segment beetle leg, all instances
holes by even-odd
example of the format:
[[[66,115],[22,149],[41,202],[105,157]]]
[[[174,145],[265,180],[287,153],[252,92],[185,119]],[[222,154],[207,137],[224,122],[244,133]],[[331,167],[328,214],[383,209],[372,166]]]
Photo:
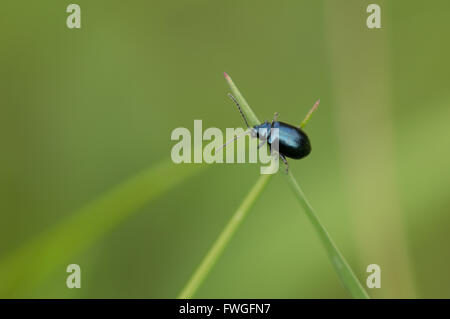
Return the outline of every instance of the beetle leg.
[[[280,156],[280,157],[286,166],[286,172],[287,174],[289,170],[289,166],[286,158],[283,154],[279,154]]]

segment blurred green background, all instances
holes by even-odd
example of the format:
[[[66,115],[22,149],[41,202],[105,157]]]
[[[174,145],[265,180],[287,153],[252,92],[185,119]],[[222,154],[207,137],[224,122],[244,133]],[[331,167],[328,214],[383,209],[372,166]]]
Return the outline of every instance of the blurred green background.
[[[317,97],[322,103],[307,127],[314,151],[307,159],[289,163],[317,213],[365,286],[367,264],[381,265],[381,289],[367,289],[372,297],[399,298],[450,298],[450,200],[447,193],[450,187],[450,81],[449,2],[445,0],[424,1],[363,1],[359,0],[293,1],[74,1],[81,6],[82,29],[72,30],[66,27],[68,1],[2,1],[0,36],[1,95],[0,236],[0,297],[39,298],[175,298],[258,177],[259,165],[252,164],[199,166],[185,177],[178,172],[196,165],[167,165],[174,142],[169,137],[175,127],[193,128],[194,119],[203,119],[203,127],[239,127],[243,122],[225,93],[229,91],[221,72],[228,72],[260,119],[271,119],[276,110],[281,120],[298,125]],[[282,176],[274,176],[195,296],[201,298],[349,298],[334,272],[323,247]],[[141,202],[145,204],[113,220],[105,210],[99,220],[95,214],[60,230],[66,221],[81,215],[80,210],[112,188],[144,170],[164,166],[163,174],[147,186],[156,192]],[[66,265],[78,263],[82,271],[82,289],[66,288]],[[382,29],[367,29],[367,4],[380,4]],[[175,180],[172,187],[162,187],[166,176]]]

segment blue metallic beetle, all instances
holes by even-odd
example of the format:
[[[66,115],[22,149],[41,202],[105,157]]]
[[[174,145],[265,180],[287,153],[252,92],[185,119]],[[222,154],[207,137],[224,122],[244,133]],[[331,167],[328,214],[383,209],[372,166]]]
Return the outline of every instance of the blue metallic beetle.
[[[261,142],[258,147],[258,148],[262,147],[266,142],[269,146],[272,153],[272,144],[278,145],[278,149],[275,149],[286,166],[286,171],[288,171],[288,163],[286,157],[294,159],[300,159],[305,157],[311,153],[311,145],[308,137],[304,131],[300,128],[283,122],[277,121],[278,113],[275,113],[274,118],[270,124],[267,120],[261,124],[250,127],[245,116],[242,111],[238,102],[232,94],[228,94],[230,98],[234,101],[247,127],[250,131],[245,133],[250,133],[252,137],[257,137]],[[308,120],[312,113],[318,106],[320,100],[318,100],[308,114],[303,122],[304,124]],[[273,134],[274,129],[276,129],[277,134]],[[239,136],[237,136],[232,140],[236,140]]]

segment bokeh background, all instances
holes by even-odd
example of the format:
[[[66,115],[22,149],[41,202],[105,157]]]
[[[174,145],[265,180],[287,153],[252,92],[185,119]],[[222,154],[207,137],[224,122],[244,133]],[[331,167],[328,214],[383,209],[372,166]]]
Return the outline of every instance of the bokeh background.
[[[298,124],[318,97],[322,102],[307,128],[314,152],[302,161],[290,161],[291,168],[320,217],[363,284],[367,280],[366,266],[375,262],[382,267],[381,288],[367,290],[372,297],[397,298],[450,298],[450,196],[450,90],[449,2],[445,0],[421,1],[402,0],[390,1],[335,0],[323,1],[156,1],[76,0],[82,11],[82,29],[73,31],[66,27],[68,1],[2,1],[0,23],[1,151],[0,162],[0,296],[10,298],[175,298],[258,177],[260,165],[175,165],[170,163],[171,133],[175,127],[193,128],[193,119],[202,119],[204,127],[241,127],[241,118],[225,94],[229,91],[221,72],[228,72],[260,119],[271,119],[276,110],[283,121]],[[274,176],[195,296],[205,298],[348,298],[348,294],[339,281],[318,238],[282,176]],[[66,266],[72,262],[82,266],[82,289],[66,288]],[[368,3],[381,5],[382,29],[369,30],[366,25]],[[123,195],[131,177],[139,188]],[[109,191],[118,185],[123,197]]]

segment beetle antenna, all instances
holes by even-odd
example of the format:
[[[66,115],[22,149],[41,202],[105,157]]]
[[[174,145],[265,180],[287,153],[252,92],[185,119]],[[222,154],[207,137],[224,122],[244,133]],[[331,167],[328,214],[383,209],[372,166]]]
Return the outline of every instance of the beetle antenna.
[[[234,96],[230,93],[228,93],[228,95],[233,101],[236,105],[240,113],[244,120],[247,127],[247,128],[251,128],[250,127],[244,114],[242,111],[242,110],[238,102]]]
[[[237,139],[250,133],[252,131],[249,129],[244,132],[236,136],[232,139],[228,141],[223,145],[215,150],[216,153],[227,146],[231,143],[237,140]]]

